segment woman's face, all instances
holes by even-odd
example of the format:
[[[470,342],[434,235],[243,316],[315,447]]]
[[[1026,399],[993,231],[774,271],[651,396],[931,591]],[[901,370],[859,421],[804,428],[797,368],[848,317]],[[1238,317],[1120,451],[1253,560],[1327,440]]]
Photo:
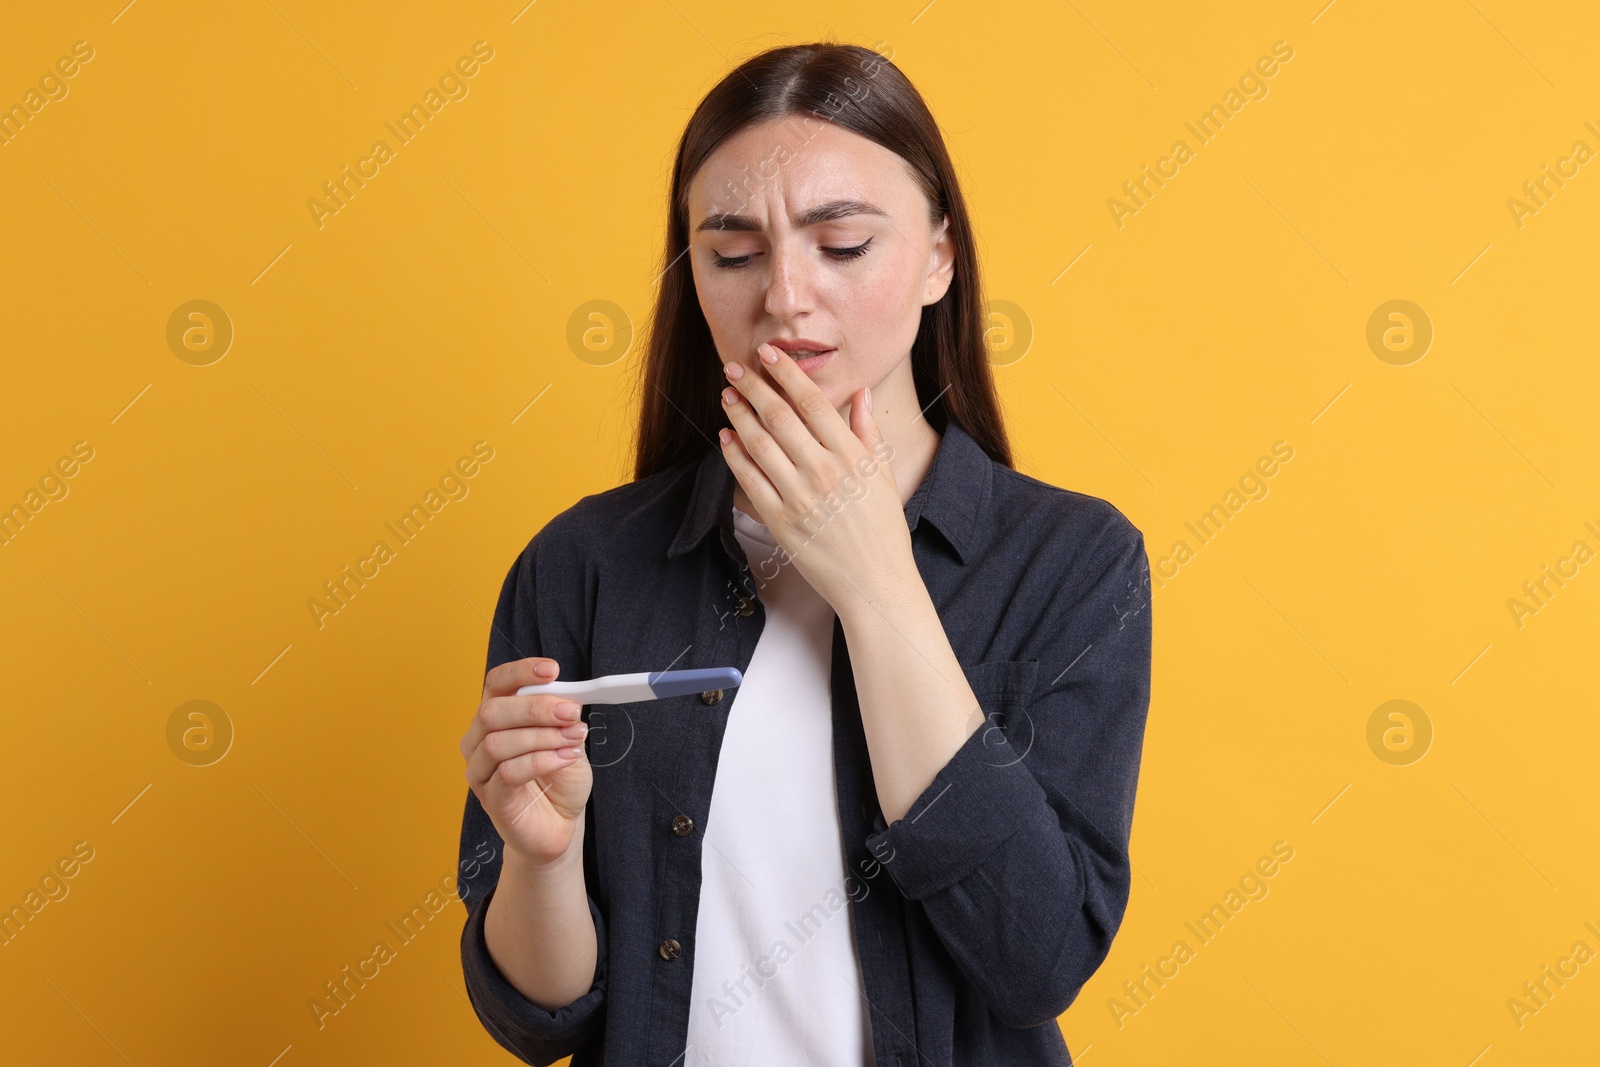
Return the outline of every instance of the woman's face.
[[[883,386],[901,406],[916,402],[909,358],[923,306],[937,302],[949,287],[955,265],[947,215],[936,225],[929,222],[929,203],[900,156],[868,139],[828,122],[797,117],[751,127],[723,142],[691,180],[688,191],[690,257],[696,291],[721,361],[763,371],[756,346],[779,339],[805,339],[835,351],[809,373],[842,415],[856,391],[873,386],[876,410]]]

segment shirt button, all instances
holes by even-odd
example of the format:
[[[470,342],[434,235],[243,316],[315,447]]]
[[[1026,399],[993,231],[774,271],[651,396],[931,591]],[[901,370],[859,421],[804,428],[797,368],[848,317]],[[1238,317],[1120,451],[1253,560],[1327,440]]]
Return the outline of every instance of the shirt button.
[[[675,834],[679,836],[686,836],[690,834],[693,828],[693,823],[691,818],[681,814],[674,817],[672,824],[672,829]]]
[[[755,599],[750,597],[741,597],[737,605],[737,614],[743,617],[749,617],[754,613]]]
[[[710,705],[718,703],[722,698],[724,690],[718,689],[703,692],[701,696],[703,703]]]
[[[659,953],[662,958],[669,961],[677,959],[681,954],[681,944],[677,941],[672,939],[668,939],[661,942],[659,948]]]

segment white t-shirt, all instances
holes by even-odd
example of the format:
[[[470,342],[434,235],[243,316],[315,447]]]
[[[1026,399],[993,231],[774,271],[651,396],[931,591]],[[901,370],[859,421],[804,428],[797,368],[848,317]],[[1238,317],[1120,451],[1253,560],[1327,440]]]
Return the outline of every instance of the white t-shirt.
[[[757,1063],[769,1067],[872,1067],[870,1019],[851,920],[834,774],[830,679],[834,611],[787,558],[768,528],[734,508],[734,528],[750,567],[750,579],[765,611],[765,624],[733,705],[719,755],[704,837],[686,1067],[717,1067]]]

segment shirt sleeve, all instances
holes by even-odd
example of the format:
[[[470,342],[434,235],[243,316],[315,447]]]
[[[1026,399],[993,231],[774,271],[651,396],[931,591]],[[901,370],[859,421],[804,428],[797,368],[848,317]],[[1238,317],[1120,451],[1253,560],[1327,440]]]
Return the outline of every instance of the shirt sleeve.
[[[589,991],[551,1013],[530,1001],[506,979],[490,955],[485,936],[485,918],[502,870],[503,840],[474,793],[468,790],[460,840],[460,892],[467,911],[461,942],[463,974],[470,1001],[483,1026],[499,1044],[527,1064],[546,1065],[572,1054],[598,1035],[603,1025],[608,957],[606,918],[596,899],[595,849],[591,805],[586,814],[584,865],[588,904],[597,934],[597,971]],[[504,581],[491,626],[486,670],[515,659],[542,655],[558,660],[561,678],[587,677],[587,645],[579,610],[585,606],[582,561],[557,558],[540,571],[540,553],[560,552],[550,546],[551,527],[547,525],[513,564]]]
[[[1104,959],[1124,913],[1130,891],[1129,837],[1150,692],[1151,625],[1149,569],[1142,534],[1117,512],[1069,575],[1053,583],[1040,612],[1039,685],[1032,697],[1008,709],[1002,731],[992,717],[968,738],[902,818],[866,838],[868,847],[906,897],[920,902],[947,951],[1001,1022],[1012,1027],[1037,1026],[1060,1017]]]

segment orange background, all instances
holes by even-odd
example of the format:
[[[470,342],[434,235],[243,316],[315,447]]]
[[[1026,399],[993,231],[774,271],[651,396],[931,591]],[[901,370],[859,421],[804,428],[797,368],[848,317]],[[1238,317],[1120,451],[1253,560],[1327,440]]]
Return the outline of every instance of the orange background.
[[[210,4],[115,0],[9,11],[0,40],[0,104],[41,102],[0,150],[4,387],[0,394],[0,505],[40,503],[0,550],[5,730],[0,905],[20,904],[65,857],[75,876],[0,952],[6,1051],[20,1063],[509,1063],[466,1003],[457,950],[464,910],[453,901],[321,1029],[307,1003],[454,873],[464,784],[457,743],[479,698],[489,613],[509,563],[549,516],[627,477],[635,363],[658,269],[671,152],[692,107],[732,65],[766,46],[827,36],[880,48],[920,86],[947,135],[980,231],[1001,390],[1024,472],[1111,500],[1143,530],[1158,574],[1154,694],[1134,831],[1132,902],[1110,957],[1060,1024],[1086,1064],[1557,1064],[1592,1058],[1600,1032],[1600,963],[1587,959],[1535,1013],[1507,1005],[1581,943],[1600,952],[1600,803],[1593,673],[1600,566],[1572,548],[1600,549],[1594,249],[1600,230],[1600,164],[1572,149],[1600,150],[1599,19],[1590,5],[1354,3],[899,5],[709,3]],[[493,55],[321,226],[307,205],[480,40]],[[1208,945],[1186,930],[1279,842],[1294,850]],[[1291,51],[1211,140],[1187,129],[1279,43]],[[307,605],[347,564],[374,576],[321,626]],[[1184,940],[1193,956],[1137,1002],[1124,990]],[[386,529],[433,489],[439,512],[409,544]],[[1293,451],[1248,497],[1226,495],[1280,441]],[[594,300],[616,307],[594,349],[569,340]],[[1568,173],[1534,211],[1509,206],[1548,167]],[[1172,176],[1137,206],[1122,191],[1149,164]],[[1215,503],[1227,521],[1207,543],[1188,530]],[[80,40],[93,58],[40,85]],[[1564,566],[1536,606],[1522,586]],[[221,311],[198,321],[173,314],[198,299]],[[479,441],[493,456],[451,480]],[[394,558],[362,565],[379,538]],[[1179,138],[1192,157],[1162,165]]]

